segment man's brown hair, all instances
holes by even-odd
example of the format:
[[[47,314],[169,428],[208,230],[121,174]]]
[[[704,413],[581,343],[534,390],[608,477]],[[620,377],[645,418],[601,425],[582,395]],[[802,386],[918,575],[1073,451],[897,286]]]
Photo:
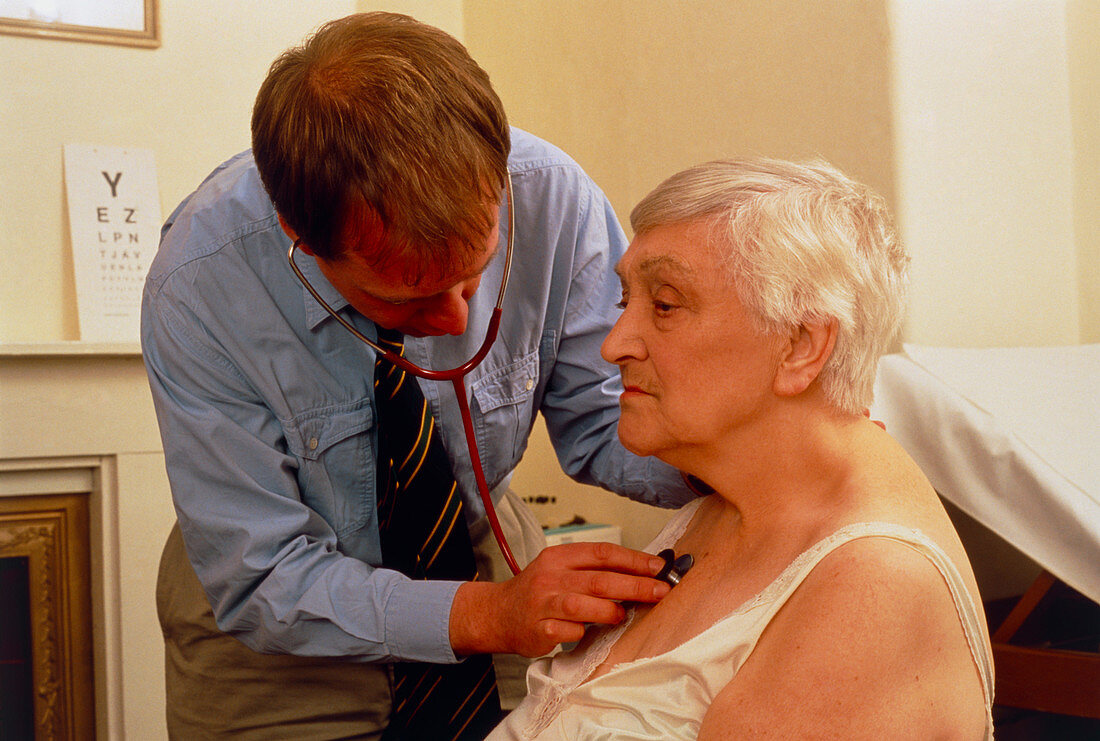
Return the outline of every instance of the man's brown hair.
[[[260,176],[280,215],[315,255],[337,260],[346,248],[370,236],[371,260],[381,263],[400,253],[416,268],[407,278],[412,283],[430,269],[445,270],[464,256],[454,254],[455,242],[481,247],[493,223],[490,205],[498,203],[506,175],[510,139],[505,112],[486,75],[457,40],[442,31],[402,15],[378,12],[352,15],[326,24],[302,44],[283,53],[272,65],[255,101],[252,119],[252,148]]]

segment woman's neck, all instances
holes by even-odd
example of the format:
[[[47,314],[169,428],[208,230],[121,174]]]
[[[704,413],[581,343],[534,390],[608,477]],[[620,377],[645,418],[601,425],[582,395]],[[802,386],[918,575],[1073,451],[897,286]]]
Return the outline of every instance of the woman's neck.
[[[774,415],[752,429],[739,429],[726,438],[686,456],[680,467],[709,484],[725,504],[738,512],[738,529],[748,534],[756,531],[797,530],[800,522],[816,529],[834,519],[832,515],[857,506],[863,488],[854,484],[862,475],[863,459],[851,452],[866,449],[866,443],[877,428],[862,418],[820,410],[814,414],[792,412]],[[792,405],[793,410],[805,409]]]

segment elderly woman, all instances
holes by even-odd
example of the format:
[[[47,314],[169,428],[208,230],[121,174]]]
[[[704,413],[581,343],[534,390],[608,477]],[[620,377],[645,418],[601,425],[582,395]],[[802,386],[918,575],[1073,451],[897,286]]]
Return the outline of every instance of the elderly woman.
[[[649,549],[693,554],[694,566],[662,602],[632,607],[618,626],[592,629],[574,651],[538,661],[528,673],[529,696],[489,738],[588,739],[756,738],[979,739],[991,737],[992,664],[977,588],[966,555],[932,487],[906,453],[862,412],[870,404],[876,365],[901,322],[908,258],[898,243],[881,199],[827,165],[756,160],[708,162],[671,177],[645,198],[630,215],[636,238],[617,269],[623,285],[622,315],[603,345],[603,356],[620,367],[623,383],[619,435],[628,450],[667,461],[714,489],[676,514]]]

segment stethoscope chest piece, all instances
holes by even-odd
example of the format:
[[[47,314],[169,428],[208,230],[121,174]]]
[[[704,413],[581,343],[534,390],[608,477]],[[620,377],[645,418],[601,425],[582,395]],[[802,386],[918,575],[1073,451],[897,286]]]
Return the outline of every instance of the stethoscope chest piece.
[[[683,554],[677,557],[672,549],[664,549],[656,555],[665,561],[665,565],[655,578],[666,582],[673,588],[680,582],[682,578],[693,566],[694,560],[692,554]]]

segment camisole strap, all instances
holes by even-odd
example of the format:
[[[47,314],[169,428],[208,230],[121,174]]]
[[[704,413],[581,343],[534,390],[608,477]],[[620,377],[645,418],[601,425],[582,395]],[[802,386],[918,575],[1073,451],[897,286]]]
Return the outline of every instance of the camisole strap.
[[[879,522],[864,522],[845,526],[806,551],[799,559],[806,558],[815,563],[839,546],[856,539],[866,537],[885,537],[901,543],[924,555],[937,569],[946,583],[970,649],[971,655],[981,677],[987,713],[987,730],[992,738],[993,721],[991,713],[994,693],[994,677],[993,660],[985,644],[980,613],[957,567],[937,543],[920,531],[893,523]]]
[[[981,615],[957,567],[937,543],[920,531],[894,523],[882,522],[861,522],[845,526],[820,541],[796,558],[773,583],[754,598],[739,607],[735,612],[741,612],[758,604],[773,604],[776,611],[811,570],[827,555],[845,543],[864,537],[885,537],[904,544],[925,556],[939,572],[947,585],[974,662],[981,678],[987,714],[987,729],[991,738],[993,728],[992,709],[994,690],[994,675],[993,660],[985,644]],[[685,505],[666,525],[646,550],[653,552],[672,546],[682,535],[698,508],[701,499]]]

